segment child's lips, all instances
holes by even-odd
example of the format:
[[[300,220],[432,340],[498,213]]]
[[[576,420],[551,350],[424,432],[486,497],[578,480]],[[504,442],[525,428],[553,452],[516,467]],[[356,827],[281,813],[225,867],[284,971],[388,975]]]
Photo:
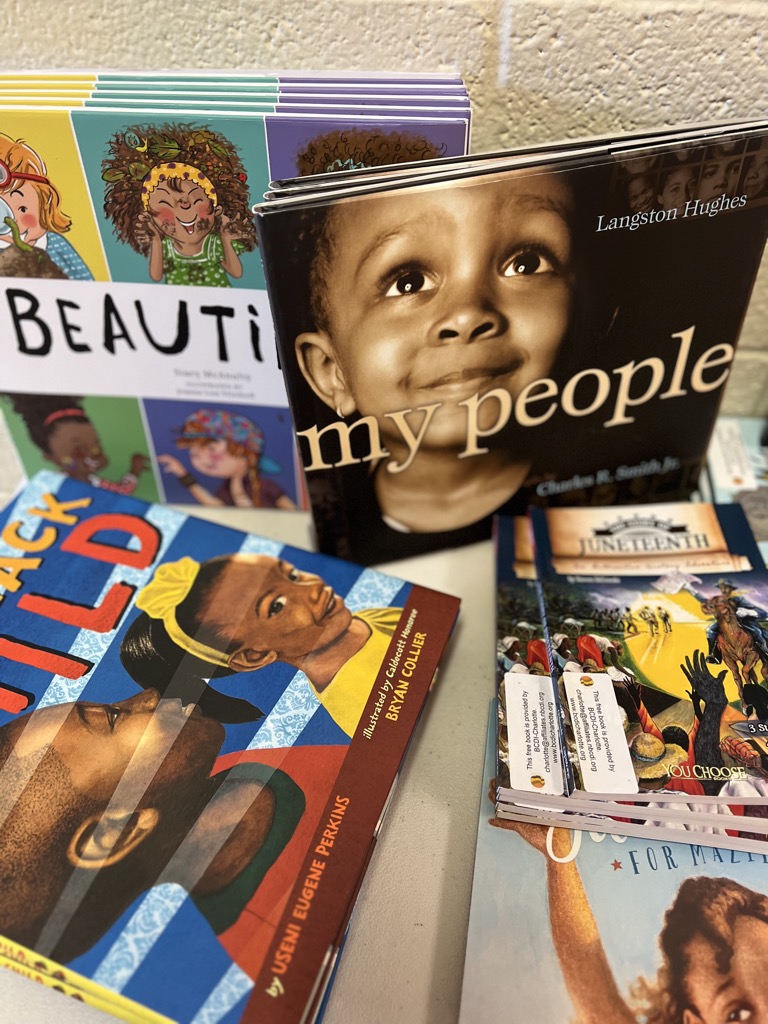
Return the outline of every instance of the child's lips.
[[[489,386],[500,378],[506,377],[518,372],[525,362],[522,358],[516,358],[500,365],[475,365],[449,370],[437,376],[416,384],[417,391],[441,391],[460,390],[466,394],[468,384],[476,390]]]
[[[325,619],[334,614],[340,604],[340,600],[333,590],[329,586],[326,605],[320,618]]]

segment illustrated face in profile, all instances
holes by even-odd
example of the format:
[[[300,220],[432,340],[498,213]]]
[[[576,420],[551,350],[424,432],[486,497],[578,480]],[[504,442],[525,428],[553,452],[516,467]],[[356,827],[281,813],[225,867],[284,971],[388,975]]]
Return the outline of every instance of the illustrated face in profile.
[[[35,944],[55,911],[60,922],[56,943],[67,930],[75,936],[69,940],[80,951],[114,920],[126,903],[156,880],[171,853],[185,837],[212,795],[210,773],[225,735],[221,724],[203,717],[194,705],[183,706],[180,700],[160,700],[157,691],[149,690],[113,704],[78,702],[44,707],[12,721],[0,730],[3,787],[0,796],[0,869],[6,895],[0,907],[0,931],[27,945]],[[86,894],[99,888],[88,880],[82,897],[71,906],[59,898],[75,873],[108,886],[89,908]],[[134,869],[139,857],[142,871]],[[71,923],[81,914],[81,923]]]

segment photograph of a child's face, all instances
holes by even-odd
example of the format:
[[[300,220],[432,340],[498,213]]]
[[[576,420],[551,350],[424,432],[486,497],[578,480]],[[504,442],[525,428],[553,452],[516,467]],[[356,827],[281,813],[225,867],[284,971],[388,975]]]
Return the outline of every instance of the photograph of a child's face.
[[[425,188],[334,206],[326,220],[311,271],[311,299],[316,329],[299,333],[295,341],[299,367],[315,393],[339,416],[376,417],[382,442],[395,460],[406,460],[410,449],[392,413],[435,407],[430,413],[412,412],[412,430],[424,429],[416,457],[396,482],[392,473],[376,471],[376,492],[382,511],[408,530],[429,532],[431,522],[444,529],[461,526],[491,511],[514,492],[527,465],[526,456],[506,450],[481,464],[456,459],[467,443],[467,399],[500,389],[514,401],[526,386],[548,375],[567,331],[574,285],[571,220],[574,200],[566,176],[552,173],[507,175],[466,180],[449,188]],[[448,511],[442,490],[433,485],[416,501],[397,498],[436,472],[455,491],[458,472],[468,500]],[[480,431],[491,431],[500,416],[500,403],[488,400],[479,407],[475,421]]]
[[[644,170],[609,157],[583,166],[545,164],[474,174],[472,169],[383,187],[378,180],[335,195],[311,195],[262,219],[283,362],[321,550],[372,564],[489,537],[493,513],[514,514],[529,504],[673,500],[689,494],[699,470],[704,433],[718,401],[718,378],[692,388],[697,366],[716,342],[730,345],[738,335],[737,297],[754,269],[762,227],[759,211],[739,219],[723,203],[705,220],[692,213],[705,154],[700,148],[697,162],[680,164],[672,153]],[[671,403],[664,402],[675,372],[684,384],[673,396],[692,410],[679,410],[670,434]],[[721,254],[726,248],[732,257],[724,268]]]

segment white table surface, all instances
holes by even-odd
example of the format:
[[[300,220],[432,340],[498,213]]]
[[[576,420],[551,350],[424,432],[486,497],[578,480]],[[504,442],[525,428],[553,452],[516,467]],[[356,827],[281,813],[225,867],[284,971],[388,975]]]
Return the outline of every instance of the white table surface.
[[[453,1024],[458,1017],[488,708],[493,689],[494,613],[492,544],[486,542],[444,552],[381,565],[383,569],[411,581],[456,595],[462,599],[461,615],[435,689],[418,727],[361,891],[324,1020],[327,1024]],[[113,1018],[4,970],[0,971],[0,1021],[18,1024],[97,1024]],[[309,513],[262,510],[198,510],[199,515],[294,544],[311,546]],[[20,472],[0,416],[0,499],[4,504],[20,480]]]

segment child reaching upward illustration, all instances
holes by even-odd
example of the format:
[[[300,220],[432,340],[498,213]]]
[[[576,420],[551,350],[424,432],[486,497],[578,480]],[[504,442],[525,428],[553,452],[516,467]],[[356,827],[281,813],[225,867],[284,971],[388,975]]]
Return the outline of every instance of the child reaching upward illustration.
[[[515,831],[547,859],[547,889],[552,938],[563,977],[580,1024],[723,1024],[728,1021],[764,1024],[768,1021],[768,987],[765,983],[765,970],[768,963],[768,897],[725,877],[690,877],[684,880],[666,913],[658,942],[663,961],[654,980],[639,978],[626,999],[615,980],[575,859],[569,858],[571,842],[568,830],[493,818],[491,824]],[[552,832],[551,852],[546,846],[548,832]]]
[[[166,124],[161,127],[139,124],[114,135],[109,142],[109,156],[102,162],[102,177],[106,184],[104,209],[119,239],[148,259],[150,279],[177,285],[230,286],[230,278],[242,278],[241,253],[255,249],[256,235],[249,207],[247,176],[235,146],[217,131],[192,125]]]
[[[41,156],[22,139],[15,140],[0,133],[0,197],[10,212],[11,224],[4,224],[10,231],[0,236],[0,272],[4,276],[64,277],[75,280],[93,280],[92,274],[72,245],[64,236],[71,228],[71,218],[61,210],[61,195],[48,176],[46,165]],[[15,273],[5,264],[11,258],[23,263],[23,273]],[[33,253],[37,258],[33,259],[20,255]]]

